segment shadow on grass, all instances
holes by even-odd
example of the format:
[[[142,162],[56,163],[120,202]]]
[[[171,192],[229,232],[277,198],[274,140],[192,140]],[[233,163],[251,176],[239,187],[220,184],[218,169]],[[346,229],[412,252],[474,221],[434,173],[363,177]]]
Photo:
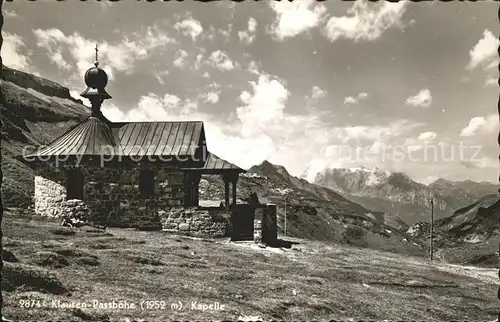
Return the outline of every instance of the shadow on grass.
[[[296,245],[300,243],[297,242],[289,241],[281,239],[276,239],[278,240],[266,243],[267,246],[275,248],[288,248],[288,249],[292,248],[292,245]]]

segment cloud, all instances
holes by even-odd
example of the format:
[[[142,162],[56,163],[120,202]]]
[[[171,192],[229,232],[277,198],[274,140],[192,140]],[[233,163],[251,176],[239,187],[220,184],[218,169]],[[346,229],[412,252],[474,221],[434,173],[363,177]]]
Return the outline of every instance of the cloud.
[[[219,102],[219,98],[220,92],[209,92],[202,96],[204,96],[204,101],[210,103],[214,104]]]
[[[438,135],[434,132],[424,132],[419,135],[418,139],[421,140],[427,141],[428,140],[434,140],[437,136]]]
[[[232,22],[230,25],[229,23],[227,29],[225,29],[221,28],[217,29],[213,26],[210,26],[209,30],[205,32],[204,33],[202,37],[204,38],[202,39],[207,39],[212,42],[219,36],[223,36],[222,37],[225,41],[229,41],[232,31],[232,27],[233,29]]]
[[[33,31],[39,47],[43,48],[48,51],[48,57],[58,66],[63,69],[67,69],[66,63],[76,67],[76,71],[74,71],[74,76],[80,78],[85,71],[92,66],[95,59],[95,44],[99,43],[99,60],[106,70],[110,79],[113,79],[116,71],[130,73],[134,72],[135,62],[147,59],[153,50],[163,47],[167,44],[176,42],[156,27],[151,26],[141,32],[138,32],[128,37],[124,37],[122,41],[112,44],[105,41],[98,41],[87,39],[76,32],[70,35],[64,34],[61,30],[53,28],[44,30],[38,29]],[[64,61],[64,53],[69,53]]]
[[[15,11],[11,10],[4,9],[3,11],[3,15],[6,17],[10,18],[14,18],[18,17],[18,15]]]
[[[298,1],[292,2],[283,1],[281,2],[273,1],[269,4],[276,14],[276,19],[270,28],[270,32],[279,40],[294,37],[320,24],[326,11],[326,7],[323,5],[318,3],[314,0],[302,0]]]
[[[396,3],[388,2],[379,2],[372,4],[365,1],[356,1],[352,7],[347,11],[348,15],[339,17],[331,17],[325,25],[323,32],[328,39],[332,42],[342,37],[356,41],[372,41],[377,39],[387,30],[394,26],[401,26],[401,19],[406,10],[408,1],[401,1]]]
[[[252,17],[250,17],[248,23],[248,29],[243,31],[239,31],[238,34],[239,38],[241,42],[246,44],[250,44],[254,41],[257,25],[257,21]]]
[[[28,56],[21,53],[21,49],[26,48],[26,45],[22,37],[18,35],[9,33],[4,31],[3,34],[3,42],[1,50],[1,55],[3,60],[3,64],[9,67],[16,69],[22,70],[27,72],[30,71],[31,60]]]
[[[186,36],[190,36],[193,41],[196,41],[196,38],[203,32],[203,28],[201,24],[198,20],[191,18],[189,18],[176,23],[174,26],[175,29],[181,32],[182,32],[182,34]]]
[[[158,72],[154,75],[157,80],[161,85],[165,85],[165,83],[164,76],[168,75],[170,73],[169,70],[163,70]]]
[[[260,75],[257,82],[250,82],[253,89],[253,94],[247,91],[243,91],[240,96],[241,101],[246,105],[238,107],[236,113],[242,124],[242,132],[244,136],[249,136],[262,129],[269,126],[274,123],[279,122],[283,117],[283,111],[285,107],[285,103],[290,93],[281,82],[275,79],[271,79],[266,75]]]
[[[370,167],[383,165],[379,159],[389,157],[394,147],[390,141],[395,137],[399,137],[406,132],[422,125],[408,120],[399,120],[384,126],[363,126],[329,127],[325,133],[321,133],[322,137],[327,139],[327,143],[321,146],[320,150],[315,152],[312,158],[306,161],[308,165],[307,174],[313,176],[319,171],[326,168],[346,168],[358,166],[361,164]],[[412,139],[406,139],[404,147],[408,150],[415,151],[421,149],[416,140]],[[317,145],[318,143],[314,140],[310,140]]]
[[[344,104],[353,104],[357,103],[357,99],[351,96],[347,96],[349,97],[345,97],[344,100]]]
[[[403,132],[420,125],[406,120],[400,120],[385,126],[374,125],[374,126],[361,125],[342,127],[335,127],[331,128],[331,135],[340,142],[345,143],[352,141],[364,140],[369,141],[379,141],[401,135]]]
[[[257,94],[256,98],[249,97],[245,101],[250,104],[249,109],[242,108],[242,119],[228,125],[219,115],[212,115],[204,113],[198,110],[198,100],[190,99],[184,100],[173,94],[166,94],[162,96],[151,93],[141,97],[135,106],[130,110],[125,112],[112,104],[103,105],[103,114],[114,121],[195,121],[204,121],[209,150],[222,157],[243,167],[249,167],[266,159],[277,149],[273,138],[261,131],[251,136],[244,136],[238,124],[242,122],[252,122],[254,116],[258,118],[258,112],[252,111],[258,105],[252,105],[252,101],[257,103],[263,99],[261,94]],[[261,93],[261,89],[256,92]]]
[[[496,78],[490,77],[492,78],[487,78],[485,82],[485,86],[495,85],[498,86],[498,78]]]
[[[76,90],[70,90],[70,94],[73,98],[81,100],[84,105],[88,107],[91,107],[90,101],[88,99],[81,96],[80,97],[80,92]]]
[[[180,49],[178,52],[177,58],[173,61],[174,66],[180,68],[184,67],[186,60],[187,56],[188,58],[188,53],[184,50]]]
[[[212,52],[209,57],[209,64],[213,67],[221,70],[228,71],[234,69],[234,65],[232,61],[229,57],[226,52],[219,50],[215,50],[217,51]]]
[[[250,62],[248,66],[248,70],[250,73],[259,75],[261,72],[260,73],[261,66],[262,65],[255,61],[250,61]]]
[[[497,159],[489,157],[483,157],[477,160],[461,161],[460,164],[466,168],[469,169],[479,169],[494,168],[498,168],[499,163]]]
[[[470,119],[469,123],[466,127],[461,130],[460,136],[464,137],[468,137],[476,135],[480,133],[485,133],[498,132],[498,128],[499,124],[498,115],[494,114],[485,117],[474,117]]]
[[[479,40],[477,44],[469,51],[470,59],[469,63],[466,68],[470,70],[475,68],[481,64],[493,64],[493,68],[494,67],[498,66],[494,64],[493,60],[498,57],[497,50],[500,44],[500,42],[496,36],[490,31],[487,28],[483,33],[483,38]]]
[[[171,117],[175,117],[178,119],[186,118],[187,121],[194,112],[196,112],[198,108],[197,102],[192,100],[183,100],[174,94],[166,93],[161,97],[152,93],[148,93],[150,94],[141,96],[136,106],[132,109],[126,112],[124,112],[118,108],[113,103],[109,104],[103,105],[102,110],[104,115],[114,121],[147,121],[156,120],[156,121],[173,119]]]
[[[426,89],[421,89],[420,92],[413,96],[408,97],[405,102],[406,105],[415,106],[429,107],[432,103],[432,98],[430,90]]]
[[[325,97],[327,93],[326,90],[324,90],[317,86],[313,86],[312,91],[312,98],[315,99],[319,99]]]
[[[356,97],[350,96],[345,97],[344,100],[344,104],[356,104],[360,101],[365,99],[368,97],[368,93],[364,92],[360,92]]]

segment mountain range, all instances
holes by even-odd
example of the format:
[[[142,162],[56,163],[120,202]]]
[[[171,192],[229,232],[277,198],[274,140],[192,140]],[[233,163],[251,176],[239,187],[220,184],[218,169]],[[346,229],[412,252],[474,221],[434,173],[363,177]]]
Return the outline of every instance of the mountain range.
[[[434,201],[434,218],[439,219],[447,217],[453,214],[455,210],[468,205],[474,202],[483,196],[497,193],[499,186],[492,183],[467,181],[461,182],[454,182],[443,179],[439,179],[428,185],[423,184],[415,181],[405,174],[400,172],[383,171],[379,169],[368,169],[362,167],[353,169],[326,169],[316,174],[312,183],[333,189],[350,200],[372,210],[385,213],[387,224],[403,229],[416,223],[430,220],[431,206],[431,196]]]

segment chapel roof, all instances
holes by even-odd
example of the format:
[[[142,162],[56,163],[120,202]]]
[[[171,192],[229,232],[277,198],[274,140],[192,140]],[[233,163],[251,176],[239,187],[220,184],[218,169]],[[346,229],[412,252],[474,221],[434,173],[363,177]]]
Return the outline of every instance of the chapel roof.
[[[98,49],[96,44],[96,59],[95,66],[87,70],[84,78],[87,88],[81,95],[89,100],[92,105],[92,114],[80,123],[70,129],[36,152],[24,157],[28,157],[34,160],[51,157],[82,156],[109,156],[142,157],[152,156],[159,157],[197,157],[201,154],[201,160],[191,158],[188,169],[209,172],[220,170],[233,170],[244,172],[244,170],[210,153],[206,148],[206,142],[203,122],[197,121],[147,122],[112,122],[103,115],[100,108],[104,100],[112,98],[105,89],[108,79],[106,72],[99,67],[97,54]]]

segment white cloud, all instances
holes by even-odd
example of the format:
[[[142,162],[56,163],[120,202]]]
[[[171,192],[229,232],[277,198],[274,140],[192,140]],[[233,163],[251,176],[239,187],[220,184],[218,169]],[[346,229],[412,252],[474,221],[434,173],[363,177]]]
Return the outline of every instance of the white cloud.
[[[500,44],[500,42],[496,36],[490,31],[487,28],[483,33],[483,38],[479,40],[477,44],[469,52],[470,57],[470,61],[468,65],[467,64],[467,69],[471,70],[475,68],[481,64],[494,64],[494,60],[498,57],[497,50]]]
[[[364,92],[360,92],[356,97],[350,96],[345,97],[344,100],[344,104],[356,104],[360,101],[365,99],[368,97],[368,93]]]
[[[326,90],[324,90],[317,86],[313,86],[312,91],[312,98],[315,99],[319,99],[325,97],[326,93],[327,93]]]
[[[205,96],[204,101],[207,102],[214,104],[218,102],[219,102],[219,97],[220,93],[216,92],[210,92],[203,95]]]
[[[369,3],[366,1],[356,1],[352,7],[347,11],[348,15],[339,17],[331,17],[326,24],[324,28],[324,34],[332,42],[341,37],[347,38],[356,41],[362,40],[371,41],[378,39],[384,32],[394,26],[400,26],[402,17],[406,10],[407,1],[401,1],[396,3],[386,2]]]
[[[28,56],[21,53],[21,49],[26,48],[26,45],[22,37],[18,35],[9,33],[4,31],[3,34],[3,42],[1,50],[1,55],[3,60],[3,64],[8,67],[25,71],[26,72],[30,71],[31,60]]]
[[[427,141],[428,140],[434,140],[437,136],[438,135],[434,132],[424,132],[419,135],[418,139],[421,140]]]
[[[257,21],[252,17],[250,17],[248,23],[248,31],[252,33],[255,33],[257,29]]]
[[[174,26],[175,29],[180,31],[186,36],[190,36],[193,41],[195,41],[198,36],[203,32],[203,28],[201,24],[198,20],[191,18],[176,23]]]
[[[201,67],[204,54],[204,51],[200,53],[196,56],[196,59],[193,65],[194,70],[198,71]]]
[[[178,52],[177,58],[173,61],[174,66],[181,68],[185,65],[186,59],[188,57],[188,53],[184,50],[180,49]]]
[[[103,105],[102,110],[105,116],[114,121],[147,121],[156,120],[154,121],[168,120],[174,118],[188,120],[197,111],[198,106],[196,101],[188,100],[181,100],[178,96],[168,93],[161,97],[152,93],[148,93],[150,94],[141,96],[136,107],[126,112],[124,112],[112,104],[107,105]]]
[[[4,16],[10,18],[14,18],[18,17],[18,15],[15,11],[11,10],[4,9],[3,12]]]
[[[313,0],[302,0],[293,2],[283,1],[279,2],[275,1],[270,2],[270,6],[275,12],[277,16],[275,21],[271,27],[271,33],[275,35],[278,40],[282,40],[296,36],[304,32],[309,29],[316,27],[320,24],[326,11],[325,6]]]
[[[480,133],[485,133],[498,132],[499,123],[498,116],[499,115],[493,114],[486,117],[474,117],[470,120],[468,125],[461,131],[460,136],[467,137],[473,136]]]
[[[285,107],[285,103],[289,95],[289,93],[282,83],[275,79],[271,80],[267,75],[260,75],[257,82],[250,82],[253,89],[253,94],[247,91],[241,92],[240,99],[245,105],[237,108],[237,115],[242,123],[242,132],[244,136],[249,136],[262,129],[280,121],[283,117],[283,111]]]
[[[485,86],[488,86],[493,85],[498,86],[498,78],[496,78],[490,77],[492,78],[487,78],[485,82]]]
[[[385,126],[358,126],[338,127],[328,128],[327,133],[322,133],[322,137],[326,137],[328,142],[307,161],[308,165],[308,169],[307,174],[313,176],[319,170],[327,168],[348,168],[363,165],[368,167],[381,166],[384,159],[390,157],[391,153],[394,149],[394,145],[391,144],[391,140],[395,137],[401,136],[404,133],[422,125],[421,123],[417,123],[406,120],[400,120]],[[413,139],[405,139],[405,145],[396,145],[404,147],[408,151],[416,151],[421,149],[419,142]]]
[[[331,129],[332,135],[341,142],[345,143],[349,141],[363,140],[374,141],[389,138],[400,135],[403,131],[407,130],[413,126],[408,123],[408,121],[402,120],[386,126],[367,126],[361,125],[355,126],[339,127],[335,127]]]
[[[251,61],[248,66],[248,71],[253,74],[259,75],[261,73],[260,70],[261,67],[260,64],[255,61]]]
[[[165,85],[165,83],[164,76],[168,75],[170,73],[169,70],[163,70],[158,72],[154,75],[157,80],[161,85]]]
[[[351,96],[347,96],[349,97],[345,97],[344,100],[344,104],[353,104],[357,103],[357,99]]]
[[[81,96],[80,97],[80,92],[76,90],[70,90],[70,94],[73,98],[81,100],[84,105],[88,107],[91,107],[90,101],[88,99]]]
[[[494,59],[484,68],[487,69],[497,69],[499,65],[500,61],[499,59]]]
[[[238,35],[241,42],[246,44],[250,44],[254,41],[256,32],[257,22],[253,17],[250,17],[248,22],[248,26],[247,30],[241,31],[238,32]]]
[[[105,41],[100,42],[84,38],[78,33],[67,35],[60,30],[55,28],[45,30],[39,29],[34,30],[38,46],[47,50],[49,58],[60,67],[65,69],[65,64],[60,60],[54,60],[53,56],[63,59],[63,54],[66,50],[70,55],[65,61],[72,66],[76,66],[76,71],[74,71],[74,76],[80,79],[85,71],[92,66],[95,59],[95,45],[98,44],[99,52],[98,51],[100,64],[107,72],[110,79],[114,79],[114,72],[119,71],[129,73],[133,72],[136,61],[148,59],[151,51],[162,47],[175,41],[156,27],[149,27],[142,32],[136,33],[128,37],[124,37],[122,41],[117,43],[111,44]]]
[[[232,32],[233,25],[234,24],[230,23],[227,29],[219,29],[218,32],[223,36],[226,41],[228,41],[230,37]]]
[[[428,107],[432,104],[432,98],[430,90],[426,89],[422,89],[416,95],[408,97],[405,102],[405,104],[413,106],[417,106]]]
[[[486,156],[484,156],[477,160],[463,161],[460,162],[461,164],[462,165],[468,169],[481,169],[494,168],[498,168],[499,162],[498,164],[498,159]]]
[[[210,56],[209,57],[209,63],[212,67],[227,71],[230,70],[234,69],[234,64],[226,53],[220,50],[215,50],[217,51],[212,52]]]

